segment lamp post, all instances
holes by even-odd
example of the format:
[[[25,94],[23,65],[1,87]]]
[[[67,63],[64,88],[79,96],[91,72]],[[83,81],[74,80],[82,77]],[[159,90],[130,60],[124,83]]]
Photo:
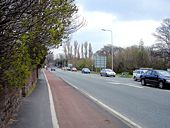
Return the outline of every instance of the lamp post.
[[[112,71],[113,69],[113,37],[112,30],[105,29],[101,29],[102,31],[106,31],[110,32],[111,36],[111,40],[112,48]]]

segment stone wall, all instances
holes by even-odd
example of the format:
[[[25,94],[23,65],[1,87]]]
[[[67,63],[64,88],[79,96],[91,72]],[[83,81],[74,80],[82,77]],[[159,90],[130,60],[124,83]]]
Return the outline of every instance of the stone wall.
[[[10,119],[12,119],[15,115],[15,114],[17,111],[20,105],[22,97],[22,93],[20,89],[15,89],[17,88],[10,89],[6,88],[6,89],[1,90],[0,95],[0,128],[6,128],[8,123],[9,123]]]
[[[37,74],[38,74],[38,70],[34,70],[28,79],[28,83],[22,88],[23,89],[11,87],[9,88],[0,88],[0,128],[7,128],[8,124],[14,119],[15,119],[16,114],[18,110],[22,100],[22,97],[25,97],[29,91],[30,88],[34,85],[35,85],[38,77]]]
[[[25,97],[29,91],[32,86],[37,82],[38,74],[37,76],[38,70],[34,70],[28,79],[28,83],[22,88],[22,93],[23,97]]]

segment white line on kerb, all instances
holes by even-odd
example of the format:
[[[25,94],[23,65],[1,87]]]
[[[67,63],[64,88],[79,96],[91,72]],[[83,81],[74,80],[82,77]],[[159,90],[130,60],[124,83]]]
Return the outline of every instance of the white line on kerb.
[[[143,128],[126,117],[115,110],[111,108],[95,98],[85,91],[81,89],[80,89],[71,83],[66,80],[63,80],[66,82],[74,88],[79,91],[83,94],[88,97],[93,101],[99,104],[99,105],[113,113],[115,116],[127,124],[128,126],[136,128]]]
[[[53,98],[50,87],[48,80],[45,73],[44,74],[44,69],[43,71],[46,81],[47,85],[49,94],[50,106],[51,113],[52,121],[53,128],[59,128],[59,126],[56,113],[54,106]]]

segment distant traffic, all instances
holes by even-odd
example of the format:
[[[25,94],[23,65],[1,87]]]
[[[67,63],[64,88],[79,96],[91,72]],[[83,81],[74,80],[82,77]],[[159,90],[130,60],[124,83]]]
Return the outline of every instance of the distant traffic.
[[[144,86],[148,85],[149,86],[157,87],[162,89],[166,88],[170,88],[170,72],[165,70],[157,70],[150,68],[141,68],[133,71],[133,75],[129,78],[131,78],[135,81],[141,82],[141,85]],[[98,74],[103,77],[103,76],[108,77],[122,77],[122,75],[118,74],[118,75],[111,69],[105,68],[100,70],[100,72],[95,73],[97,72],[92,71],[87,67],[83,68],[79,70],[75,67],[63,67],[59,69],[62,69],[63,71],[80,72],[83,74]],[[48,67],[50,68],[45,68],[51,71],[56,71],[56,67]]]

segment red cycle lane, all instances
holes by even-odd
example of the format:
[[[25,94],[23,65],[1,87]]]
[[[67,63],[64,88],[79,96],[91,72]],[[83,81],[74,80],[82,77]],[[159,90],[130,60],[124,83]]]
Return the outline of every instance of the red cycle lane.
[[[78,91],[73,88],[74,87],[69,86],[66,82],[59,78],[54,74],[48,71],[45,71],[51,90],[54,102],[54,105],[56,112],[59,125],[60,128],[129,128],[128,126],[98,105],[94,103]]]

